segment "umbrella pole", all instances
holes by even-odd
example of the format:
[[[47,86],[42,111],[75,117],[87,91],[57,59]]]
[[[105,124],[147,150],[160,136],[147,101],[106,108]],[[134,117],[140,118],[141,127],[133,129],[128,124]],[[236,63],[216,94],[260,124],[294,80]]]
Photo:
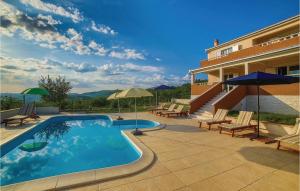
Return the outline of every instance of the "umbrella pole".
[[[158,106],[158,94],[156,90],[156,106]]]
[[[257,139],[259,136],[259,129],[260,125],[259,120],[260,122],[260,105],[259,100],[260,96],[259,85],[257,85]]]
[[[118,114],[120,117],[120,107],[119,98],[118,101],[118,108],[119,114]]]
[[[137,117],[136,104],[136,96],[135,98],[135,108],[136,120],[136,132],[137,130]]]

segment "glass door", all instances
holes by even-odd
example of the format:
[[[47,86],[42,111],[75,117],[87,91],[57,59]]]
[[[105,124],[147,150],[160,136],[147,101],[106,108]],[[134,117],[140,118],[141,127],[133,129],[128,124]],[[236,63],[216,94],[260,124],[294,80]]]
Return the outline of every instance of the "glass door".
[[[229,85],[225,84],[224,89],[227,93],[228,92],[232,89],[233,89],[234,86],[233,85]],[[226,74],[225,73],[224,78],[225,81],[234,77],[234,75],[232,74]]]

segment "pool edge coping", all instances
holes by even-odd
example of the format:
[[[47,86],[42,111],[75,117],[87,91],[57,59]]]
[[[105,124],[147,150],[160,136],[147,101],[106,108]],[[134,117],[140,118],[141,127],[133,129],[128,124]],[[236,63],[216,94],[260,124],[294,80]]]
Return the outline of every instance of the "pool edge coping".
[[[136,174],[145,170],[154,163],[155,159],[155,155],[153,151],[144,144],[141,140],[134,136],[131,132],[133,130],[122,130],[122,132],[135,147],[143,153],[140,158],[127,164],[104,168],[88,170],[72,173],[47,177],[8,185],[4,186],[0,186],[1,189],[8,190],[23,190],[30,189],[31,191],[38,190],[61,190],[79,187],[103,182],[125,177]],[[159,123],[159,125],[155,127],[147,129],[140,129],[144,132],[153,131],[164,129],[167,125]],[[24,131],[11,139],[10,141],[28,131]],[[33,128],[37,125],[47,120],[47,119],[27,129],[28,130]]]

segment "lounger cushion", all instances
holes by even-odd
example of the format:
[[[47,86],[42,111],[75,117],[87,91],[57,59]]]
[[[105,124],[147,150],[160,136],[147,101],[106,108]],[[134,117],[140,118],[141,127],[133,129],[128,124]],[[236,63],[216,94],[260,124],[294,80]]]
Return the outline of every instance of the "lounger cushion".
[[[279,137],[275,138],[275,140],[282,140],[291,138],[297,136],[299,137],[299,135],[286,135]]]
[[[18,115],[14,116],[3,120],[14,120],[25,119],[29,117],[26,115]]]
[[[228,129],[232,129],[230,130],[234,129],[237,129],[249,127],[252,125],[235,124],[222,124],[218,126],[220,127]]]
[[[213,119],[201,119],[197,121],[200,123],[200,122],[204,123],[207,123],[217,121]]]

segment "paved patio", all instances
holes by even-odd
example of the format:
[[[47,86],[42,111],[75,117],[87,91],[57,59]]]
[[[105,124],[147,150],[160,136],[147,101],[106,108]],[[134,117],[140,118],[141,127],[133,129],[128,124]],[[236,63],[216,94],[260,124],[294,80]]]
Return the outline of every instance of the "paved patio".
[[[218,131],[209,131],[204,128],[200,130],[197,126],[197,121],[183,118],[176,119],[157,117],[148,113],[139,113],[139,118],[155,120],[159,122],[167,124],[166,129],[148,132],[145,135],[137,137],[156,154],[156,160],[150,168],[138,174],[128,177],[78,188],[72,190],[104,191],[161,191],[176,190],[180,191],[221,190],[266,191],[266,190],[279,191],[295,191],[299,190],[299,157],[297,152],[292,152],[284,150],[276,151],[276,144],[266,144],[256,141],[250,141],[248,138],[238,137],[233,138],[226,134],[219,134]],[[134,114],[121,114],[125,119],[134,118]]]

